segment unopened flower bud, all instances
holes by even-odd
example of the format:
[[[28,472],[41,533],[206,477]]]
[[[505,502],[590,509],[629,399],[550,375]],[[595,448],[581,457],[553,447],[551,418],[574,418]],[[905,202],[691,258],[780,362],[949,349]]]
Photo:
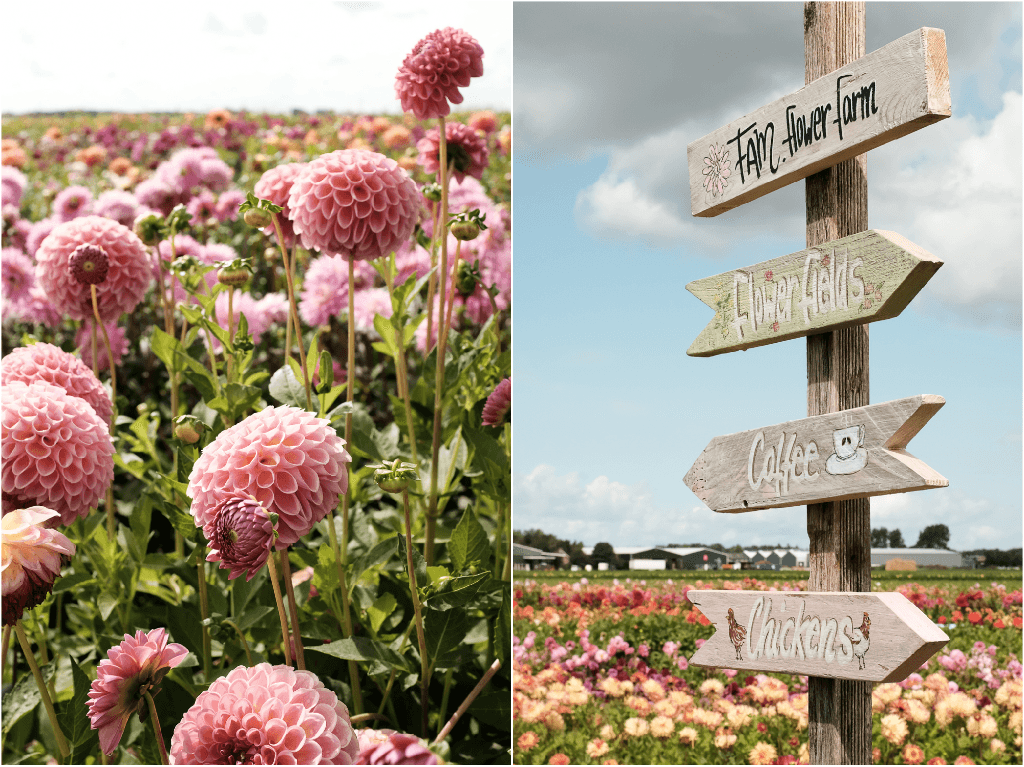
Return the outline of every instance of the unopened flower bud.
[[[245,223],[255,228],[263,228],[271,225],[272,221],[270,214],[263,210],[256,208],[252,208],[244,212],[243,216]]]
[[[467,297],[473,293],[478,285],[480,276],[477,270],[467,262],[461,260],[456,278],[456,288],[462,297]]]
[[[73,277],[78,283],[92,285],[103,283],[106,278],[109,264],[107,254],[103,248],[90,244],[84,244],[77,247],[73,252],[69,260],[69,268]]]
[[[402,462],[397,458],[392,464],[386,463],[376,468],[374,475],[374,480],[383,491],[390,493],[400,493],[406,490],[411,482],[417,478],[415,465]]]
[[[176,418],[174,433],[179,440],[187,444],[194,444],[199,441],[201,435],[205,428],[205,424],[196,417],[188,415],[184,415]]]
[[[245,284],[248,280],[250,276],[250,272],[244,268],[221,268],[218,272],[218,282],[222,284],[237,287]]]
[[[450,229],[451,233],[459,240],[466,241],[473,240],[479,235],[480,229],[474,221],[457,221],[451,224]]]
[[[135,222],[134,227],[134,231],[146,246],[154,246],[161,240],[164,221],[160,216],[153,214],[149,214],[138,218]]]
[[[439,184],[435,183],[431,183],[423,187],[422,192],[425,198],[433,202],[439,202],[441,199],[441,188]]]

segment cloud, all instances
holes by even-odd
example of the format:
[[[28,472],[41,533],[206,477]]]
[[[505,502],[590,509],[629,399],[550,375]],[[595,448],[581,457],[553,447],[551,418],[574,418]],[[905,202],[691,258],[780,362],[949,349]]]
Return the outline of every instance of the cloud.
[[[949,547],[958,551],[971,550],[979,548],[1012,548],[1010,541],[1021,540],[1021,528],[1008,529],[1004,523],[994,527],[989,521],[1012,519],[1014,515],[1009,510],[997,509],[992,500],[972,498],[957,490],[948,488],[935,490],[875,497],[871,499],[871,524],[873,528],[886,527],[891,530],[899,528],[908,547],[917,543],[919,533],[927,526],[935,524],[946,524],[950,531]]]

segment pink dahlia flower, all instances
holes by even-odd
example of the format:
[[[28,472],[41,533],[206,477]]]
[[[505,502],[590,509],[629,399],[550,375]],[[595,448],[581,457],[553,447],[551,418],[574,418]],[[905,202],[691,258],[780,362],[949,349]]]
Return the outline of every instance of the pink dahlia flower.
[[[354,318],[357,330],[372,333],[376,338],[377,334],[374,326],[374,319],[377,314],[389,319],[393,313],[393,308],[387,288],[374,288],[366,290],[357,291],[353,299]]]
[[[28,323],[37,323],[52,328],[58,328],[63,323],[63,316],[37,282],[33,282],[28,294],[28,298],[18,304],[13,304],[9,307],[5,304],[3,308],[4,317],[8,317],[8,309],[11,316]]]
[[[5,626],[11,626],[20,619],[24,611],[41,603],[49,593],[64,564],[76,553],[75,545],[60,532],[46,527],[49,521],[60,517],[59,512],[40,506],[34,506],[16,510],[4,515],[1,524],[0,552],[2,581],[2,621]]]
[[[413,113],[420,121],[450,115],[451,104],[460,104],[464,99],[458,88],[469,86],[471,78],[483,75],[483,49],[477,41],[463,30],[448,27],[429,34],[417,43],[413,50],[404,60],[397,75],[395,86],[396,97],[400,100],[403,111]]]
[[[511,378],[506,378],[500,382],[488,397],[483,408],[482,419],[483,425],[492,426],[500,426],[511,407]]]
[[[427,746],[424,741],[414,736],[387,729],[381,730],[363,729],[358,731],[359,745],[360,749],[355,764],[363,765],[386,764],[409,765],[434,765],[439,764],[438,758]]]
[[[202,189],[198,194],[190,199],[186,206],[186,211],[192,216],[192,220],[195,224],[204,225],[216,217],[216,199],[211,191],[207,189]]]
[[[128,228],[132,228],[139,212],[139,204],[134,194],[123,190],[111,189],[100,194],[95,203],[95,214],[112,219]]]
[[[348,264],[339,256],[321,256],[312,260],[306,270],[298,308],[300,316],[305,323],[314,327],[328,324],[331,316],[339,316],[347,311],[348,281]],[[356,262],[353,269],[356,280],[356,289],[372,286],[376,272],[368,262]]]
[[[121,314],[132,311],[142,299],[152,279],[152,270],[145,247],[133,231],[111,219],[95,216],[87,216],[58,225],[43,242],[36,253],[37,265],[37,279],[51,300],[72,318],[80,320],[93,316],[90,286],[77,283],[69,269],[69,261],[76,248],[83,244],[89,244],[103,249],[108,257],[109,269],[105,282],[96,285],[98,309],[103,322],[115,321]]]
[[[467,121],[469,126],[476,130],[486,134],[494,132],[497,128],[498,124],[497,118],[494,112],[489,110],[474,112]]]
[[[92,328],[94,321],[85,320],[81,325],[75,337],[76,351],[85,365],[90,369],[105,370],[109,368],[109,361],[107,352],[101,332],[97,329],[97,352],[98,360],[96,365],[93,364],[92,345]],[[129,348],[126,328],[119,325],[115,322],[104,323],[111,346],[114,365],[118,366]]]
[[[35,281],[35,266],[31,258],[17,248],[5,247],[0,252],[0,294],[4,302],[21,303],[28,299],[30,290]]]
[[[215,211],[215,215],[218,221],[222,222],[237,219],[239,214],[239,205],[247,199],[245,193],[238,189],[228,189],[218,197]]]
[[[188,653],[184,646],[169,642],[165,628],[158,628],[147,632],[139,629],[134,637],[126,633],[124,641],[107,651],[108,658],[100,661],[97,670],[97,679],[91,684],[88,706],[92,729],[98,730],[101,748],[109,756],[117,747],[129,719],[133,713],[143,713],[147,707],[145,693],[156,694],[157,688],[170,669],[180,664]]]
[[[192,499],[191,511],[199,527],[213,522],[220,501],[229,496],[253,496],[266,510],[279,514],[277,549],[282,549],[294,543],[330,512],[347,488],[348,479],[345,465],[352,459],[344,448],[345,441],[338,436],[328,421],[296,407],[282,406],[266,408],[221,433],[204,450],[194,465],[189,478],[188,494]]]
[[[295,234],[292,223],[289,202],[289,195],[294,182],[308,167],[308,163],[286,163],[267,170],[256,184],[254,188],[254,193],[258,198],[267,200],[282,207],[282,211],[277,215],[286,247],[291,248],[295,241]],[[268,236],[276,239],[276,231],[272,223],[263,230]]]
[[[90,213],[94,196],[86,186],[70,186],[61,191],[55,198],[53,204],[53,214],[60,222],[66,222]]]
[[[199,257],[200,261],[206,265],[217,265],[223,262],[229,262],[238,258],[240,254],[230,245],[225,243],[209,242],[202,249],[202,253]]]
[[[359,743],[351,725],[348,709],[312,672],[296,670],[288,666],[262,663],[250,668],[239,666],[215,681],[197,699],[174,730],[169,756],[171,764],[352,764],[359,751]]]
[[[27,254],[34,257],[36,254],[40,245],[45,239],[60,222],[56,217],[50,217],[34,223],[26,236],[26,244],[25,249]]]
[[[0,446],[3,512],[35,505],[44,505],[60,513],[62,524],[69,525],[77,518],[86,516],[105,494],[113,479],[113,445],[106,424],[88,403],[57,386],[41,381],[27,384],[16,381],[2,386],[2,442]]]
[[[113,413],[111,398],[95,375],[83,361],[53,345],[41,342],[14,350],[0,361],[0,385],[17,381],[27,384],[37,381],[43,381],[58,386],[71,395],[85,400],[108,425]]]
[[[27,178],[18,168],[4,164],[0,170],[0,205],[12,205],[19,209],[27,184]]]
[[[274,538],[274,526],[267,512],[261,504],[252,497],[232,496],[219,501],[211,510],[212,519],[202,528],[211,548],[206,561],[221,563],[220,569],[230,569],[229,580],[245,574],[248,582],[265,563],[273,548]]]
[[[341,255],[344,259],[369,260],[385,255],[397,249],[410,237],[421,213],[420,194],[410,176],[393,160],[373,151],[346,149],[322,155],[309,163],[308,169],[294,180],[288,199],[294,230],[306,249],[317,249],[325,255]]]
[[[462,123],[450,122],[445,125],[447,159],[455,179],[461,183],[467,175],[480,179],[488,164],[488,151],[486,139],[468,126]],[[438,128],[433,128],[417,144],[418,156],[417,161],[427,173],[436,174],[440,166],[440,133]]]

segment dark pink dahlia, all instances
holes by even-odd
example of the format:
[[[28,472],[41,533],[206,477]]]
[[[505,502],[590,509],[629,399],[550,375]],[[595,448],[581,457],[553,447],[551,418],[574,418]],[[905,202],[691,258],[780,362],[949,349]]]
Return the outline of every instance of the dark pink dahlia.
[[[507,378],[500,382],[486,400],[482,414],[482,424],[488,426],[500,426],[511,407],[511,379]]]
[[[212,519],[202,529],[211,549],[206,561],[220,562],[221,569],[230,569],[229,580],[245,574],[248,582],[265,563],[273,548],[275,536],[274,526],[266,509],[253,497],[238,496],[224,498],[211,509]]]
[[[486,139],[470,127],[461,123],[450,122],[445,125],[447,161],[456,180],[461,183],[467,175],[480,179],[487,167],[489,154]],[[437,127],[428,132],[417,144],[418,156],[417,161],[427,173],[436,174],[440,166],[440,133]]]
[[[357,149],[345,149],[322,155],[309,163],[308,169],[293,181],[288,200],[294,231],[300,238],[304,248],[318,250],[325,255],[339,255],[346,260],[371,260],[397,250],[410,236],[421,214],[420,194],[408,174],[393,160],[375,152]]]
[[[360,751],[354,763],[360,765],[439,765],[439,759],[420,738],[388,729],[380,730],[364,729],[359,731],[359,741]]]
[[[450,114],[452,104],[460,104],[464,99],[458,88],[469,86],[471,78],[483,75],[483,49],[477,41],[463,30],[447,27],[429,34],[417,43],[413,50],[404,60],[397,75],[395,86],[396,97],[400,100],[403,111],[411,112],[420,120],[432,119]]]

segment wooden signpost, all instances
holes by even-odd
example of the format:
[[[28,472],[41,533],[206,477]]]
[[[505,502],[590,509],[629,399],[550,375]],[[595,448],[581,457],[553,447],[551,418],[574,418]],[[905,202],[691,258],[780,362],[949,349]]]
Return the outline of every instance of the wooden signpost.
[[[691,282],[686,289],[714,310],[715,315],[686,352],[692,356],[710,356],[750,348],[848,326],[897,317],[943,263],[939,259],[894,232],[870,230],[748,267]]]
[[[804,87],[691,143],[687,148],[692,212],[696,216],[715,216],[838,163],[920,129],[952,114],[944,31],[925,27],[808,84]]]
[[[805,87],[688,145],[691,208],[694,216],[715,216],[797,180],[806,179],[807,251],[692,283],[689,289],[717,313],[689,350],[692,355],[708,356],[806,335],[808,419],[714,439],[686,476],[687,485],[719,512],[807,503],[810,595],[691,591],[689,597],[720,628],[691,663],[808,674],[809,760],[815,764],[868,764],[871,760],[871,681],[901,679],[941,647],[947,637],[921,613],[904,609],[897,594],[870,594],[870,495],[946,486],[948,481],[902,449],[944,401],[929,394],[872,406],[868,397],[868,322],[897,316],[941,264],[897,234],[868,231],[865,152],[951,115],[944,31],[925,27],[865,56],[865,2],[806,2],[803,7]]]
[[[898,682],[906,678],[949,641],[948,636],[903,595],[897,592],[860,594],[836,592],[819,593],[724,591],[691,589],[687,597],[715,625],[716,631],[689,661],[699,666],[723,667],[875,682]]]
[[[711,509],[718,512],[742,512],[929,489],[948,486],[948,480],[906,451],[905,447],[946,401],[937,395],[922,395],[785,423],[779,425],[716,437],[710,442],[684,478],[684,482]]]

